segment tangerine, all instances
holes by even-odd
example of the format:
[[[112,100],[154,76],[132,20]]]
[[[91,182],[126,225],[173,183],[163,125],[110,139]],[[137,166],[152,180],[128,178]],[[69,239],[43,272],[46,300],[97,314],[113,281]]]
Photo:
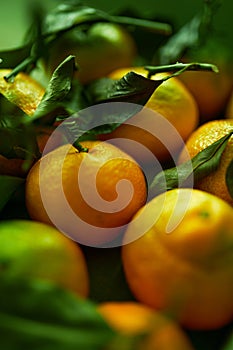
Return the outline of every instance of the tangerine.
[[[31,168],[26,181],[26,204],[31,218],[40,221],[52,224],[54,222],[66,233],[84,244],[97,245],[109,241],[118,236],[122,226],[128,223],[136,211],[145,203],[147,196],[147,185],[143,172],[139,166],[133,159],[116,147],[105,142],[95,141],[81,141],[82,147],[87,148],[88,152],[79,151],[71,145],[64,145],[52,151],[43,157]]]
[[[144,335],[137,345],[135,349],[148,350],[170,350],[171,348],[175,350],[192,350],[192,345],[184,331],[173,321],[161,313],[155,311],[146,305],[136,302],[129,302],[125,301],[123,302],[106,302],[98,305],[98,310],[100,313],[113,329],[123,334],[131,336]]]
[[[233,210],[230,205],[218,197],[206,192],[190,188],[184,189],[179,188],[166,192],[155,197],[137,212],[129,224],[124,236],[122,250],[123,265],[127,281],[131,290],[137,301],[141,302],[172,317],[186,328],[204,330],[222,327],[233,320],[233,276],[232,272],[233,260]]]
[[[223,120],[213,120],[205,123],[200,126],[191,134],[187,141],[184,149],[181,153],[179,159],[179,164],[187,160],[188,154],[189,154],[191,159],[198,153],[233,130],[233,120],[229,119],[227,120],[221,119]],[[232,205],[233,205],[233,199],[230,194],[226,182],[226,172],[229,165],[233,158],[233,136],[231,136],[227,143],[226,147],[222,154],[218,168],[210,174],[201,179],[195,184],[195,188],[203,190],[218,196],[226,201]]]

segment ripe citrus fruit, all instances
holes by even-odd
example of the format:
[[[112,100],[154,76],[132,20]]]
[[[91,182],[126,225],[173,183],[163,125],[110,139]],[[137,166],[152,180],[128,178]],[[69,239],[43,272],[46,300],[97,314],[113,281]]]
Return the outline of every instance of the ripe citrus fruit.
[[[50,48],[48,61],[45,63],[49,72],[53,71],[67,56],[71,54],[76,56],[79,69],[75,76],[84,84],[101,77],[105,76],[113,70],[120,67],[131,65],[136,55],[136,45],[134,40],[130,33],[123,27],[117,24],[104,22],[100,22],[90,25],[86,31],[80,31],[80,28],[75,28],[61,35]]]
[[[198,72],[185,72],[179,76],[181,81],[182,81],[192,94],[197,102],[200,114],[200,120],[202,123],[210,120],[217,119],[224,110],[232,88],[232,74],[228,73],[227,67],[220,63],[215,63],[219,69],[219,73],[196,71]]]
[[[106,302],[98,305],[98,309],[100,313],[113,329],[123,334],[131,336],[146,335],[139,342],[136,347],[136,349],[147,350],[168,350],[172,349],[177,350],[191,350],[192,348],[190,341],[186,335],[177,324],[170,319],[166,317],[161,313],[157,312],[143,304],[136,302]]]
[[[13,103],[15,104],[28,115],[32,115],[35,111],[45,92],[45,89],[35,80],[25,73],[21,72],[15,77],[13,82],[7,82],[4,78],[7,74],[11,73],[12,69],[0,69],[0,93],[2,94]]]
[[[87,148],[88,152],[80,152],[70,144],[62,146],[44,156],[31,168],[26,181],[26,204],[31,218],[44,222],[51,223],[55,220],[56,224],[75,239],[85,244],[96,245],[109,241],[118,236],[122,225],[127,224],[135,212],[145,203],[147,195],[147,187],[144,175],[140,167],[133,159],[116,147],[105,142],[95,141],[82,141],[82,146]]]
[[[189,139],[186,142],[186,150],[182,151],[179,158],[180,163],[186,160],[187,154],[187,150],[190,155],[192,159],[196,154],[210,145],[219,139],[233,130],[233,120],[229,119],[230,120],[216,120],[207,122],[202,125],[190,135]],[[200,180],[195,185],[196,188],[209,192],[216,195],[221,198],[233,205],[233,200],[228,190],[226,183],[226,174],[227,168],[229,164],[233,158],[233,136],[231,136],[229,140],[225,149],[222,154],[219,166],[217,169],[207,176]]]
[[[0,257],[1,273],[4,273],[13,278],[19,277],[41,279],[50,281],[57,284],[78,294],[83,297],[87,297],[89,290],[89,279],[85,259],[80,247],[73,241],[69,239],[52,226],[37,222],[28,220],[10,220],[0,222]]]
[[[166,127],[162,126],[159,120],[156,120],[156,114],[150,114],[144,110],[131,118],[130,121],[134,125],[122,124],[111,133],[101,136],[102,139],[118,138],[129,139],[133,140],[144,146],[154,154],[158,160],[163,161],[169,159],[169,152],[166,145],[170,144],[174,153],[180,149],[182,140],[186,140],[191,133],[198,125],[198,112],[195,100],[183,84],[176,78],[171,78],[160,85],[155,91],[145,106],[153,111],[158,113],[170,123],[177,131],[180,136],[179,140]],[[120,146],[138,161],[143,163],[150,162],[150,157],[148,152],[144,153],[142,149],[137,149],[135,145],[125,144],[120,140]],[[120,79],[126,74],[131,71],[146,76],[147,72],[141,67],[133,67],[115,70],[108,76],[113,79]],[[165,74],[157,74],[151,79],[161,79]],[[150,132],[142,128],[148,123]],[[159,135],[165,142],[158,139]]]
[[[233,320],[233,275],[232,271],[233,261],[233,210],[230,205],[216,196],[203,191],[190,189],[174,189],[155,197],[138,211],[126,230],[123,242],[131,242],[122,246],[122,256],[124,269],[129,286],[136,299],[141,302],[157,310],[161,310],[187,328],[204,330],[218,328]],[[134,241],[136,233],[141,233],[141,237]]]
[[[233,85],[232,50],[223,39],[223,37],[219,37],[214,27],[213,22],[210,26],[207,21],[212,21],[215,17],[210,8],[212,5],[207,4],[207,6],[203,13],[202,25],[201,23],[198,30],[193,28],[193,34],[196,34],[196,43],[184,50],[180,57],[176,58],[177,60],[185,62],[204,62],[216,65],[219,71],[218,73],[197,71],[198,72],[185,72],[180,75],[180,79],[191,92],[196,100],[197,102],[200,114],[200,122],[203,123],[207,121],[219,118],[224,111],[226,103],[230,95]],[[206,15],[209,11],[208,19]],[[185,32],[185,27],[183,29]]]

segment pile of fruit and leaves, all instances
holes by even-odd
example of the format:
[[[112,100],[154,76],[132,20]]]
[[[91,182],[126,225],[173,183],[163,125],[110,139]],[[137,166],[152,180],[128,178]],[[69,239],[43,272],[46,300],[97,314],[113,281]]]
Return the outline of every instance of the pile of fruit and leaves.
[[[204,0],[200,12],[176,32],[171,24],[156,20],[152,16],[145,18],[135,11],[129,9],[111,13],[74,1],[61,2],[54,9],[48,10],[33,6],[32,23],[22,45],[7,51],[0,51],[0,302],[0,324],[2,349],[17,350],[29,347],[38,350],[69,349],[104,350],[109,349],[144,350],[233,350],[233,129],[232,98],[233,80],[232,53],[218,35],[213,19],[222,3],[216,0]]]

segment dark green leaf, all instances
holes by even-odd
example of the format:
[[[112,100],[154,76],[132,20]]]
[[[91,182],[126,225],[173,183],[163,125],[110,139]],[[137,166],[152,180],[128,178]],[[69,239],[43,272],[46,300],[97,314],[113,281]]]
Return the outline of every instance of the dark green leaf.
[[[2,349],[13,350],[29,349],[38,350],[75,350],[79,349],[86,350],[102,350],[115,334],[107,325],[99,314],[97,313],[95,305],[90,301],[80,299],[76,296],[54,285],[40,281],[10,280],[5,277],[1,277],[0,292],[0,323],[1,343]]]
[[[17,189],[17,188],[23,184],[25,180],[21,178],[12,176],[0,175],[0,212],[6,204]]]
[[[32,160],[33,158],[35,159],[39,156],[38,145],[36,140],[36,136],[34,131],[31,127],[26,125],[20,124],[20,120],[15,121],[10,117],[6,117],[0,120],[0,154],[4,156],[9,159],[12,158],[18,158]]]
[[[66,135],[69,141],[73,143],[72,140],[77,140],[81,137],[92,136],[105,133],[109,133],[141,110],[155,90],[163,81],[161,80],[151,80],[133,72],[130,72],[118,81],[107,78],[98,79],[84,88],[85,92],[90,107],[79,111],[63,123],[62,133]]]
[[[88,99],[86,95],[86,88],[76,79],[74,79],[72,83],[72,87],[71,89],[65,98],[62,102],[62,105],[64,108],[68,113],[70,115],[87,107],[90,105],[90,101],[88,101]],[[65,119],[63,118],[61,116],[61,119]]]
[[[106,78],[99,79],[90,84],[87,88],[87,92],[90,96],[90,100],[94,103],[113,102],[124,102],[133,103],[141,105],[145,105],[157,87],[162,84],[163,80],[152,80],[145,77],[132,71],[128,73],[119,80],[114,80]]]
[[[229,165],[226,172],[226,184],[229,192],[232,198],[233,198],[233,158]]]
[[[228,337],[225,337],[226,341],[224,342],[224,346],[221,347],[222,350],[233,350],[233,330],[231,326],[231,332],[228,332],[230,333],[226,336]]]
[[[220,0],[211,0],[203,2],[203,7],[200,12],[197,14],[176,33],[169,38],[165,44],[159,50],[159,60],[161,64],[166,64],[173,63],[181,58],[187,51],[206,46],[207,41],[213,36],[213,20],[217,10],[218,10],[220,4]]]
[[[52,76],[45,93],[32,118],[31,117],[31,121],[36,121],[40,123],[53,123],[56,117],[60,112],[61,110],[65,111],[63,107],[62,102],[66,97],[70,91],[72,86],[72,81],[74,72],[76,68],[75,60],[74,56],[70,55],[57,67]]]
[[[7,158],[16,158],[15,147],[22,145],[21,140],[23,136],[23,134],[16,128],[9,127],[0,125],[0,141],[1,139],[0,148],[0,154],[6,157]]]
[[[66,119],[59,127],[59,129],[63,135],[67,138],[69,142],[73,143],[75,141],[87,138],[95,138],[96,135],[110,132],[141,110],[142,106],[137,104],[131,103],[127,103],[115,102],[113,103],[103,103],[94,105],[84,109]]]
[[[158,194],[175,188],[187,186],[192,175],[194,179],[194,184],[204,177],[208,175],[217,169],[223,152],[226,146],[229,139],[233,133],[232,131],[200,152],[189,161],[184,162],[178,166],[162,171],[155,176],[150,186],[150,195],[154,196]]]
[[[21,47],[19,47],[9,50],[5,50],[0,52],[0,57],[2,60],[1,64],[0,65],[0,69],[7,68],[7,69],[12,68],[13,68],[16,66],[23,60],[30,55],[31,45],[28,44]]]
[[[172,32],[170,24],[137,18],[133,18],[124,16],[115,16],[101,10],[83,5],[78,2],[69,2],[60,4],[45,15],[37,3],[32,10],[30,15],[33,19],[33,24],[29,29],[25,39],[27,44],[19,48],[11,50],[0,52],[0,63],[2,64],[2,68],[14,68],[7,78],[9,81],[15,77],[19,72],[24,71],[28,72],[35,68],[37,62],[40,57],[47,57],[49,46],[63,33],[76,27],[80,27],[80,31],[85,30],[87,25],[97,22],[109,22],[141,28],[164,35],[168,35]]]
[[[201,16],[197,15],[190,22],[185,25],[175,34],[170,37],[167,41],[159,50],[159,60],[161,64],[166,64],[173,63],[180,59],[188,48],[196,45],[199,39],[199,34],[198,29],[200,25],[201,21]]]
[[[79,25],[97,22],[100,21],[106,21],[120,24],[133,26],[152,31],[165,35],[170,35],[172,30],[170,25],[166,23],[162,23],[154,21],[147,20],[139,18],[134,18],[123,16],[115,16],[101,10],[83,5],[78,2],[74,2],[72,3],[64,4],[60,5],[48,14],[44,22],[44,28],[43,32],[45,36],[69,30]]]
[[[76,3],[71,4],[64,4],[57,6],[53,11],[49,12],[45,19],[44,24],[43,31],[44,35],[49,35],[67,30],[72,28],[75,26],[85,23],[95,22],[99,20],[103,20],[105,16],[104,12],[100,10]]]
[[[229,139],[232,135],[233,131],[232,131],[215,142],[200,152],[192,159],[192,163],[194,174],[194,178],[195,182],[197,182],[202,178],[208,175],[217,169],[219,165],[222,154],[226,146]]]

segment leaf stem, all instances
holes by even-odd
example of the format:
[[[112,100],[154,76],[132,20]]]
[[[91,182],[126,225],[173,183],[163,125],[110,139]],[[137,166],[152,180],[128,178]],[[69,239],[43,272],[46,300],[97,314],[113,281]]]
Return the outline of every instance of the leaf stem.
[[[37,59],[37,58],[33,56],[30,56],[25,59],[19,64],[8,74],[3,78],[8,82],[13,82],[13,81],[17,74],[21,72],[21,71],[25,71],[30,66],[32,66],[33,67]]]
[[[165,72],[173,72],[175,73],[171,75],[175,76],[180,74],[185,71],[209,71],[217,73],[219,72],[218,68],[215,65],[206,63],[200,63],[196,62],[188,63],[182,63],[178,62],[174,64],[173,64],[158,66],[145,66],[144,69],[148,71],[148,78],[158,73]],[[171,76],[169,76],[164,78],[164,80],[168,80]]]
[[[155,32],[161,34],[166,35],[170,35],[172,32],[172,28],[170,24],[155,21],[137,18],[133,18],[124,16],[110,16],[111,23],[112,22],[122,24],[126,24],[138,27]]]

